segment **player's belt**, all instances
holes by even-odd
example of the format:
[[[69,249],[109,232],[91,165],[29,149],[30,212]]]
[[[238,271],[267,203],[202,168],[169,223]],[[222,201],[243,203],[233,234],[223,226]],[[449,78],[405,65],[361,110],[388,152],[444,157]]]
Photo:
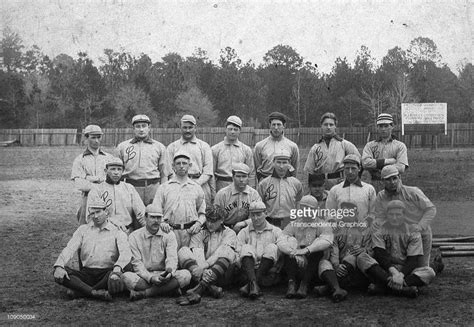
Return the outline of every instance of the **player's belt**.
[[[231,182],[233,181],[233,178],[231,177],[224,177],[216,175],[215,174],[216,180],[220,181]]]
[[[196,222],[197,221],[191,221],[191,222],[183,224],[168,224],[174,229],[179,230],[183,230],[188,229],[193,226]]]
[[[124,181],[136,187],[143,187],[148,185],[152,185],[157,183],[160,182],[160,178],[146,179],[135,179],[125,178]]]
[[[199,173],[195,174],[188,174],[188,177],[192,179],[197,179],[202,175]]]

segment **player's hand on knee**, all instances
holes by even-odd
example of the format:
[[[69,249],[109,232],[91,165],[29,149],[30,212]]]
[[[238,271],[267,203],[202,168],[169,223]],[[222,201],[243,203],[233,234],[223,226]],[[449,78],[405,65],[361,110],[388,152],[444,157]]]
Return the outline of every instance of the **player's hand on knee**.
[[[217,280],[217,276],[214,271],[210,269],[207,269],[203,271],[202,279],[204,282],[211,283]]]
[[[56,283],[62,284],[65,278],[69,280],[70,280],[69,276],[64,268],[60,267],[56,267],[54,271],[54,278]]]
[[[341,264],[337,267],[336,272],[336,276],[341,278],[346,276],[348,273],[348,272],[347,268],[345,264]]]
[[[172,230],[171,229],[170,225],[166,222],[162,222],[160,225],[161,230],[165,233],[168,233]]]
[[[295,258],[296,262],[298,266],[298,267],[303,268],[305,268],[307,264],[307,260],[305,256],[303,255],[296,255]]]
[[[354,245],[349,249],[349,253],[354,256],[357,256],[364,252],[364,248],[360,247],[360,245]]]
[[[194,234],[198,233],[201,229],[202,225],[200,222],[196,221],[196,223],[188,229],[189,233]]]
[[[192,278],[198,281],[199,281],[203,275],[204,268],[203,270],[203,268],[198,266],[199,267],[194,268],[191,272]]]

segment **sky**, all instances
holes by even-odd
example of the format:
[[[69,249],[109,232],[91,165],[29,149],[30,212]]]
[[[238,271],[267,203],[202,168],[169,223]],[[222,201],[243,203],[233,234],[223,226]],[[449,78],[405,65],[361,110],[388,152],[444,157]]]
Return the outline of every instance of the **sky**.
[[[235,49],[239,57],[245,62],[251,60],[258,65],[267,51],[279,44],[291,45],[305,60],[318,64],[319,70],[326,73],[330,71],[337,57],[346,57],[352,63],[360,46],[365,44],[379,63],[388,50],[396,46],[407,49],[411,40],[419,36],[431,38],[436,44],[444,62],[455,72],[462,63],[473,62],[474,31],[472,22],[474,15],[474,0],[398,0],[330,0],[313,1],[263,0],[259,1],[201,0],[145,0],[78,0],[72,1],[54,0],[0,0],[0,30],[9,27],[20,35],[27,49],[36,43],[46,55],[53,57],[63,52],[76,58],[79,51],[86,51],[96,64],[106,48],[129,52],[135,55],[142,53],[149,55],[154,62],[160,60],[166,53],[175,52],[184,57],[189,56],[199,47],[207,51],[209,59],[217,62],[221,50],[228,46]]]

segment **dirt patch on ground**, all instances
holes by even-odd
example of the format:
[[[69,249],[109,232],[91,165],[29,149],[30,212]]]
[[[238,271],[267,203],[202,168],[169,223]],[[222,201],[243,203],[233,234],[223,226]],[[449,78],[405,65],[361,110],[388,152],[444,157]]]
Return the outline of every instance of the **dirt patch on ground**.
[[[351,293],[347,301],[335,305],[328,299],[310,297],[304,300],[288,300],[283,298],[286,287],[282,286],[266,291],[264,297],[255,302],[240,298],[236,289],[229,290],[222,300],[206,298],[198,305],[191,307],[178,307],[172,299],[149,299],[131,304],[126,298],[118,298],[112,303],[104,303],[85,299],[67,300],[64,289],[52,281],[52,265],[76,228],[75,214],[79,201],[79,192],[74,190],[72,182],[67,180],[72,160],[82,149],[73,147],[69,148],[22,148],[0,149],[0,245],[2,249],[0,257],[2,263],[0,285],[0,324],[16,323],[23,325],[28,322],[47,324],[131,324],[228,325],[356,325],[468,325],[474,322],[472,303],[474,296],[474,277],[473,258],[446,258],[446,269],[429,288],[422,289],[420,298],[414,300],[392,297],[371,297],[361,293]],[[472,196],[472,183],[467,186],[468,172],[473,170],[465,153],[457,154],[449,152],[446,156],[452,159],[443,161],[436,157],[428,157],[423,153],[410,170],[412,185],[419,185],[434,201],[438,208],[438,216],[433,225],[434,234],[445,235],[474,235],[472,220],[473,204],[466,199]],[[449,170],[444,177],[438,177],[438,184],[443,184],[443,188],[425,183],[426,179],[438,176],[439,167]],[[18,313],[34,316],[33,320],[12,320]],[[451,169],[461,161],[468,166],[462,166],[463,172]],[[463,180],[454,178],[457,174],[465,176]],[[450,191],[445,194],[444,187]],[[469,151],[471,158],[474,151]]]

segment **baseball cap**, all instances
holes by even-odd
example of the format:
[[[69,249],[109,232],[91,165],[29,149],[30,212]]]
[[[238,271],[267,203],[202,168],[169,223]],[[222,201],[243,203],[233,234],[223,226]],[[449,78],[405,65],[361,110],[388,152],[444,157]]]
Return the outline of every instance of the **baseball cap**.
[[[150,118],[146,115],[140,114],[139,115],[135,115],[132,119],[132,125],[139,122],[144,122],[150,124],[151,122]]]
[[[343,160],[343,163],[354,163],[360,166],[361,162],[360,161],[360,157],[358,155],[352,154],[348,154],[350,155],[345,156]]]
[[[146,206],[145,212],[150,216],[163,216],[162,211],[159,207],[153,204],[150,204]]]
[[[248,175],[250,173],[250,169],[246,164],[242,163],[236,163],[232,165],[232,171],[233,173],[240,172]]]
[[[381,171],[381,177],[382,179],[386,179],[393,176],[399,175],[399,172],[395,165],[388,165],[384,167],[383,168]]]
[[[218,206],[213,206],[206,210],[205,217],[206,215],[206,220],[210,222],[216,222],[224,219],[224,212],[222,208]]]
[[[391,115],[387,113],[382,113],[378,115],[376,122],[377,125],[382,124],[393,124],[393,119],[392,115]]]
[[[181,151],[180,151],[176,152],[176,153],[173,158],[173,161],[180,157],[183,157],[188,159],[189,160],[190,160],[190,156],[185,152]]]
[[[249,206],[249,212],[261,212],[266,211],[266,207],[264,203],[261,201],[253,201],[255,202],[251,202]]]
[[[187,115],[183,115],[182,119],[181,117],[181,122],[189,122],[193,124],[194,125],[196,125],[196,120],[194,116],[192,115],[185,114]]]
[[[105,209],[107,208],[107,204],[100,198],[95,198],[88,202],[88,206],[90,209],[95,208]]]
[[[284,149],[281,149],[274,153],[274,155],[273,160],[280,159],[286,159],[290,160],[291,157],[290,152]]]
[[[279,112],[271,112],[268,117],[268,121],[270,122],[275,119],[282,121],[283,124],[285,124],[287,119],[287,117],[283,114]]]
[[[85,136],[90,135],[103,135],[103,133],[101,129],[98,125],[90,125],[86,126],[83,132],[83,133]]]
[[[300,205],[304,205],[307,207],[313,208],[314,209],[318,208],[318,203],[317,199],[310,195],[307,195],[303,196],[299,203]]]
[[[391,200],[387,205],[387,210],[396,208],[400,208],[405,210],[406,208],[405,204],[402,201],[398,200]]]
[[[242,126],[242,121],[238,116],[232,115],[233,116],[229,116],[226,121],[226,127],[229,123],[232,124],[233,124],[241,128]]]
[[[115,157],[112,157],[106,164],[106,168],[108,168],[110,166],[119,166],[124,167],[123,161],[119,158]]]
[[[323,174],[309,174],[308,177],[308,185],[317,186],[323,186],[325,182],[325,179]]]

